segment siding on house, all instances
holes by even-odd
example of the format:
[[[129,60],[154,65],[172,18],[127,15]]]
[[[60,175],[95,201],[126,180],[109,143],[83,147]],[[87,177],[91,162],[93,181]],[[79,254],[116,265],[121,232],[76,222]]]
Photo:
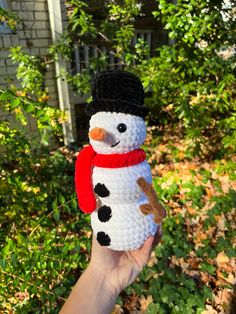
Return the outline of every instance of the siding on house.
[[[52,44],[51,33],[48,10],[47,0],[18,0],[14,1],[8,1],[9,5],[9,9],[14,11],[22,19],[22,23],[19,23],[15,34],[2,35],[0,29],[0,87],[6,86],[6,77],[10,76],[15,78],[16,66],[12,64],[11,60],[8,56],[10,47],[22,46],[25,51],[33,55],[38,55],[42,57],[46,56],[48,47]],[[45,85],[49,90],[50,100],[50,104],[54,106],[58,106],[57,86],[55,76],[55,68],[54,64],[50,64],[47,70]]]

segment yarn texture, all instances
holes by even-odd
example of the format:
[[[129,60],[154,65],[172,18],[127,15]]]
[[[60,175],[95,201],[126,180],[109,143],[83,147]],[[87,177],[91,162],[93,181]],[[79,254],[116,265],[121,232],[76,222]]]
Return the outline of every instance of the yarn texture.
[[[82,150],[78,156],[76,163],[75,169],[75,180],[76,190],[78,197],[79,202],[79,206],[83,212],[87,213],[91,213],[95,210],[96,206],[96,202],[94,191],[98,196],[103,197],[108,197],[110,193],[104,184],[98,183],[93,187],[92,181],[91,179],[94,167],[109,168],[117,168],[128,167],[139,163],[145,160],[146,156],[145,152],[141,149],[137,149],[133,151],[123,154],[111,154],[113,155],[98,154],[94,151],[92,145],[86,147]]]
[[[79,205],[82,211],[91,214],[91,226],[99,244],[115,250],[124,251],[133,250],[141,247],[149,236],[155,234],[158,226],[165,216],[165,212],[161,205],[158,201],[154,190],[151,185],[152,181],[151,169],[146,160],[146,153],[139,147],[144,143],[146,136],[146,126],[143,119],[148,111],[144,106],[144,92],[141,82],[134,74],[120,70],[99,72],[94,78],[92,88],[92,95],[93,101],[87,105],[86,111],[90,116],[89,137],[90,145],[81,151],[76,162],[75,181]]]
[[[107,136],[104,141],[97,141],[90,138],[90,143],[96,152],[100,154],[121,154],[129,152],[139,148],[144,142],[146,137],[146,126],[144,120],[140,117],[129,114],[120,113],[102,112],[98,112],[91,117],[89,131],[93,129],[98,126],[102,126],[106,130]],[[127,127],[126,132],[122,133],[119,132],[118,127],[120,123],[124,123]],[[112,147],[112,146],[119,141],[120,141],[119,145]]]
[[[140,205],[148,203],[148,200],[146,196],[141,190],[137,184],[138,177],[144,177],[150,184],[152,180],[150,168],[146,160],[136,165],[127,167],[110,169],[97,167],[93,168],[93,182],[94,186],[102,182],[106,187],[109,192],[109,196],[100,198],[102,206],[105,206],[111,210],[110,215],[110,219],[105,222],[101,221],[99,216],[100,208],[97,208],[91,215],[91,224],[95,235],[101,230],[110,237],[111,241],[109,247],[116,250],[130,250],[139,248],[150,235],[155,235],[157,228],[157,224],[154,223],[152,215],[143,215],[139,209]]]
[[[127,113],[141,117],[145,117],[148,113],[148,109],[144,105],[144,93],[142,85],[139,79],[132,73],[120,70],[110,70],[101,72],[96,75],[92,83],[92,95],[93,101],[86,106],[86,111],[89,116],[101,111],[112,112],[118,112]]]
[[[90,213],[95,210],[96,206],[96,201],[95,196],[93,191],[92,174],[92,169],[91,165],[94,158],[96,154],[92,147],[88,146],[82,150],[78,156],[76,161],[75,168],[75,183],[76,191],[79,202],[79,207],[86,213]]]

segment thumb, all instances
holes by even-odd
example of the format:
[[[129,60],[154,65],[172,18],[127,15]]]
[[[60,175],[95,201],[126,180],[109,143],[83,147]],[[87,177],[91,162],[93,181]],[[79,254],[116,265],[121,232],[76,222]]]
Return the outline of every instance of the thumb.
[[[147,263],[150,257],[152,250],[153,246],[152,246],[154,239],[153,235],[152,237],[151,235],[145,242],[143,246],[139,249],[140,251],[140,268],[143,268]]]

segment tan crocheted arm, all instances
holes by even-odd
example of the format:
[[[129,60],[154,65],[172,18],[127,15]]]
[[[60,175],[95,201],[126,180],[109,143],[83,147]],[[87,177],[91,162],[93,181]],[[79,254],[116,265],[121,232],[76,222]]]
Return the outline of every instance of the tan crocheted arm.
[[[161,224],[163,220],[166,216],[166,212],[164,208],[160,203],[158,200],[156,193],[152,185],[147,182],[143,177],[140,177],[137,181],[138,184],[141,189],[146,195],[148,199],[149,203],[140,205],[140,209],[143,214],[145,215],[149,214],[153,214],[154,216],[154,221],[159,224]]]

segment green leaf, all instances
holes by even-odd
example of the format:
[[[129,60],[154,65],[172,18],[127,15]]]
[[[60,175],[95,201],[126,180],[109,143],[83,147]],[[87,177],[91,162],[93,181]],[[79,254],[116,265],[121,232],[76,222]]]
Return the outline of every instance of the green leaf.
[[[77,210],[78,208],[77,200],[73,198],[71,201],[71,205],[74,210]]]
[[[19,106],[21,102],[20,98],[14,98],[11,102],[11,108],[13,109]]]
[[[0,266],[4,271],[6,268],[6,264],[7,266],[6,261],[5,259],[4,259],[0,259]]]
[[[66,203],[65,202],[65,199],[63,195],[61,193],[58,198],[59,199],[59,203],[62,204]]]
[[[57,210],[58,206],[58,204],[57,199],[55,199],[52,204],[52,206],[53,210]]]
[[[25,110],[28,114],[29,113],[34,111],[34,105],[31,103],[29,103],[25,105]]]
[[[53,212],[53,217],[57,223],[59,222],[60,218],[60,211],[57,209],[56,208]]]
[[[202,263],[200,266],[201,270],[204,271],[208,272],[210,274],[214,275],[216,268],[216,267],[210,264],[206,263]]]

